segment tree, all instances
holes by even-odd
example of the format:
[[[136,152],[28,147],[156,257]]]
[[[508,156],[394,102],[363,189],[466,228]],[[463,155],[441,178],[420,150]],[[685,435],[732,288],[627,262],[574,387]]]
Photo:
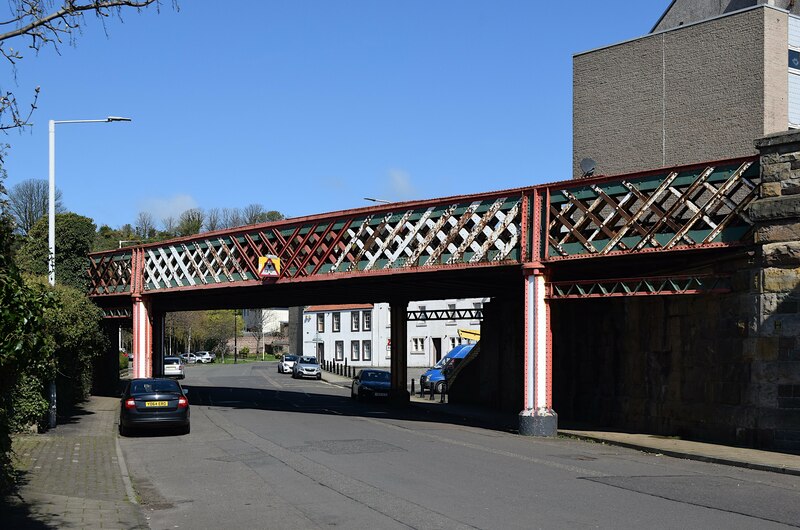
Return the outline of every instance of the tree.
[[[187,236],[200,233],[205,218],[203,210],[199,208],[192,208],[185,211],[180,215],[177,230],[179,236]]]
[[[56,247],[56,279],[58,283],[72,286],[83,292],[87,292],[89,261],[87,255],[92,250],[96,235],[94,222],[89,218],[71,212],[56,215],[55,223]],[[48,218],[41,218],[32,228],[19,249],[17,263],[21,270],[31,274],[45,276],[48,272]]]
[[[31,49],[36,53],[48,46],[53,46],[56,50],[66,41],[73,45],[85,24],[84,13],[92,11],[105,26],[105,21],[111,17],[121,18],[123,9],[132,8],[138,11],[153,5],[158,9],[162,0],[86,0],[82,3],[78,0],[63,0],[56,3],[51,0],[8,0],[8,12],[0,23],[1,28],[14,28],[0,34],[0,55],[6,59],[14,70],[19,60],[23,60],[22,49]],[[36,107],[39,91],[38,86],[28,109],[20,109],[13,92],[0,93],[0,131],[30,126],[30,118]],[[7,44],[19,38],[28,37],[27,42],[16,47]],[[173,5],[177,10],[177,3],[173,0]]]
[[[253,203],[248,205],[242,210],[243,220],[246,225],[250,225],[264,222],[266,220],[266,216],[264,208],[261,204]]]
[[[28,179],[17,184],[10,190],[8,198],[10,211],[16,223],[16,231],[25,236],[33,226],[36,221],[48,214],[49,194],[49,184],[47,180],[41,179]],[[65,211],[62,204],[62,192],[57,189],[55,193],[55,213],[61,213]]]
[[[257,342],[256,353],[260,351],[263,355],[264,350],[262,346],[264,335],[274,329],[278,323],[278,317],[276,312],[268,309],[251,309],[244,312],[245,329],[253,335]]]
[[[232,228],[242,226],[244,223],[241,211],[239,208],[224,208],[222,211],[222,224],[221,228]]]
[[[219,208],[212,208],[207,211],[206,215],[205,224],[206,231],[213,231],[217,230],[221,228],[221,214]]]
[[[163,235],[167,237],[173,237],[176,233],[176,222],[174,216],[168,216],[162,219]]]
[[[34,382],[47,380],[53,373],[51,359],[54,343],[45,328],[45,311],[54,306],[52,298],[46,293],[32,289],[26,284],[12,258],[11,246],[13,225],[5,197],[5,190],[2,183],[6,175],[0,167],[0,491],[4,491],[13,483],[13,469],[10,458],[11,444],[10,434],[16,417],[35,418],[47,405],[40,395],[30,391]]]
[[[136,226],[135,230],[136,234],[140,239],[145,240],[155,237],[155,225],[153,217],[151,213],[142,211],[138,213],[137,219],[135,224]]]

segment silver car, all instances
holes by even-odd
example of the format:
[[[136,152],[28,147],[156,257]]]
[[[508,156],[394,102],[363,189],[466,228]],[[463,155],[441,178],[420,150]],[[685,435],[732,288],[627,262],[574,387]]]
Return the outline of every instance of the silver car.
[[[292,377],[297,378],[312,377],[317,379],[321,379],[321,368],[316,358],[303,356],[299,358],[293,368]]]
[[[164,369],[163,373],[165,377],[175,377],[179,379],[185,379],[184,366],[183,361],[178,357],[169,356],[164,358]]]
[[[281,359],[278,364],[278,373],[293,373],[293,368],[297,361],[298,356],[294,355],[283,355]]]

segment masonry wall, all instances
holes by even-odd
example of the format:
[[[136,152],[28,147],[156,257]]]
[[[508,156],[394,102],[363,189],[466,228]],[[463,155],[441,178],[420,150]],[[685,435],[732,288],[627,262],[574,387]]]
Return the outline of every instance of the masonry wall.
[[[757,425],[758,407],[750,387],[750,360],[744,341],[752,315],[747,314],[752,306],[745,292],[726,295],[643,297],[620,299],[559,301],[553,304],[554,410],[559,413],[559,427],[597,428],[675,436],[690,439],[753,446],[757,445]]]
[[[786,132],[765,137],[755,143],[760,153],[761,176],[756,199],[746,212],[753,224],[751,244],[730,249],[711,260],[698,258],[698,263],[707,262],[708,271],[732,276],[731,292],[725,294],[556,301],[551,302],[554,373],[554,407],[561,427],[600,428],[647,433],[796,453],[800,453],[800,132]]]
[[[752,139],[788,128],[787,92],[788,14],[773,8],[761,7],[577,55],[573,59],[573,177],[581,178],[580,160],[591,157],[597,164],[596,174],[611,175],[755,154]]]

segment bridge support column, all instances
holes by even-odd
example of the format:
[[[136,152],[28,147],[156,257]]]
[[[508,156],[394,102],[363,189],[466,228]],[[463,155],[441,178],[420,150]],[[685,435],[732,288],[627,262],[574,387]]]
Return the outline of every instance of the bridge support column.
[[[398,301],[390,301],[390,336],[391,344],[390,359],[391,381],[391,398],[394,403],[407,403],[411,400],[407,387],[407,349],[408,345],[407,332],[407,312],[408,304],[406,300]]]
[[[544,271],[539,268],[526,271],[525,282],[525,335],[524,346],[525,350],[524,361],[524,409],[519,415],[519,434],[531,436],[555,436],[557,432],[557,415],[552,408],[552,353],[550,335],[549,311],[545,295],[545,280]]]
[[[132,351],[134,356],[133,371],[133,378],[152,377],[152,371],[153,363],[152,355],[153,331],[150,301],[141,296],[135,296],[133,300],[132,347]]]

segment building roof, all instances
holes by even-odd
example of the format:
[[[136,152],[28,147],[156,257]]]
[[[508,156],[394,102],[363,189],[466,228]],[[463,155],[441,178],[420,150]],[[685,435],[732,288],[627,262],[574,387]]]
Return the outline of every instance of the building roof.
[[[304,312],[308,313],[311,312],[328,312],[352,310],[372,309],[375,306],[372,304],[342,304],[338,305],[321,305],[309,306],[305,308]]]

